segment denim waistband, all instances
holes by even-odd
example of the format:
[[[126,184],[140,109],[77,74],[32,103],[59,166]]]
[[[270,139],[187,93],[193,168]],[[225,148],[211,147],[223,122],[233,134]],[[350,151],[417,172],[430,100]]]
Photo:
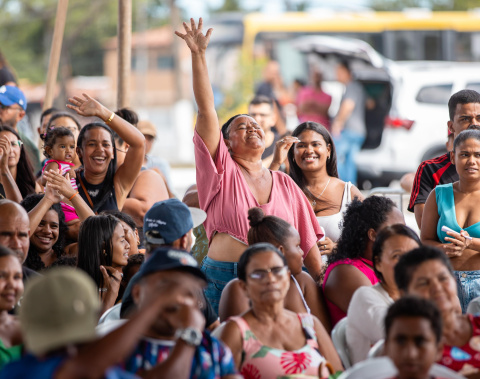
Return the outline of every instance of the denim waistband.
[[[233,262],[219,261],[209,258],[211,257],[206,256],[203,260],[202,264],[202,268],[213,268],[219,271],[224,271],[233,273],[236,278],[237,276],[237,268],[238,264],[237,262]]]

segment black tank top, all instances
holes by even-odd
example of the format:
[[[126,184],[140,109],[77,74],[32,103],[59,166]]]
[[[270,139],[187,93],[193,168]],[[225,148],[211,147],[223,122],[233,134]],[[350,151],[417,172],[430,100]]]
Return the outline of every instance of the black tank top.
[[[91,184],[87,182],[82,171],[77,176],[76,180],[79,193],[84,200],[93,210],[96,214],[106,210],[118,210],[117,202],[114,187],[113,182],[109,185],[104,182],[96,185]],[[93,209],[88,198],[83,190],[82,186],[79,179],[80,177],[88,193],[93,204]],[[100,195],[105,185],[107,185],[111,188],[101,197]]]

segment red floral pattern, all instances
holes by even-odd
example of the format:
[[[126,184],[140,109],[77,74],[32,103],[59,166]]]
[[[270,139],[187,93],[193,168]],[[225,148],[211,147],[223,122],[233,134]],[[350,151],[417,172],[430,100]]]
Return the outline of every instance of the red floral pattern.
[[[250,364],[247,364],[242,367],[241,373],[244,378],[245,379],[261,379],[261,376],[259,371],[254,365]]]
[[[288,351],[282,354],[280,362],[282,367],[285,371],[286,374],[302,373],[306,368],[310,366],[311,360],[310,355],[303,352],[299,353]]]

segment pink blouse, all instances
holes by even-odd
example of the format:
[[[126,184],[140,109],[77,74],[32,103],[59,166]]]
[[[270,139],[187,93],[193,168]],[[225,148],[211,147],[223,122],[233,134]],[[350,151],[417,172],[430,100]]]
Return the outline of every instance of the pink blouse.
[[[313,210],[304,194],[288,175],[278,171],[271,171],[273,183],[269,202],[260,206],[248,186],[239,166],[231,157],[225,144],[221,133],[216,156],[214,161],[204,143],[195,129],[193,141],[195,146],[196,176],[200,208],[208,214],[204,225],[210,244],[215,232],[226,233],[247,245],[247,234],[249,229],[248,210],[253,207],[261,207],[266,215],[274,215],[283,219],[296,228],[301,238],[301,247],[304,253],[304,258],[319,238],[323,236]]]

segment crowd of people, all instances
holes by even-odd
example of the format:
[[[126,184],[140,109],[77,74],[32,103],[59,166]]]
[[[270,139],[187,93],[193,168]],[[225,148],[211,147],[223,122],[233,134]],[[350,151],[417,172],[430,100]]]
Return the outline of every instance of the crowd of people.
[[[39,150],[17,127],[27,108],[27,100],[12,78],[0,87],[0,378],[287,378],[302,377],[335,378],[351,366],[342,378],[368,378],[357,369],[389,367],[383,379],[469,378],[480,378],[480,317],[471,312],[480,301],[480,213],[475,206],[480,190],[480,94],[470,89],[453,94],[448,104],[453,144],[450,154],[421,164],[415,176],[410,205],[421,228],[420,236],[406,225],[402,212],[387,196],[364,196],[355,185],[355,174],[341,174],[352,170],[354,156],[364,138],[364,115],[359,108],[365,100],[345,61],[338,70],[346,88],[337,118],[330,122],[327,111],[332,99],[321,90],[321,72],[312,72],[313,85],[299,91],[300,123],[290,135],[276,126],[278,109],[273,86],[265,82],[249,105],[248,114],[236,114],[221,126],[216,113],[205,53],[213,30],[204,33],[201,19],[176,32],[191,51],[193,90],[198,110],[194,134],[196,179],[181,201],[174,196],[169,168],[164,161],[148,155],[158,131],[149,120],[140,120],[132,109],[111,110],[86,94],[69,98],[68,111],[51,108],[43,112],[38,130],[42,143]]]

